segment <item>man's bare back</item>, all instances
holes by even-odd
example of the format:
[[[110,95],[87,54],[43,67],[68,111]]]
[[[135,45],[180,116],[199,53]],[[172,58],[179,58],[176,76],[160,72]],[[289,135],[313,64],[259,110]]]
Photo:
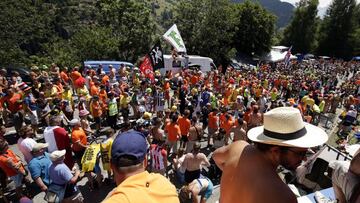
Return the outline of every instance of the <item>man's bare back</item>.
[[[210,166],[210,164],[206,156],[202,153],[198,153],[194,154],[193,153],[190,153],[186,154],[183,164],[187,171],[193,171],[201,169],[201,165],[204,165],[208,167]]]
[[[194,125],[196,126],[191,126],[189,130],[189,138],[188,136],[189,141],[195,141],[197,140],[200,135],[201,137],[203,132],[202,130],[202,126],[200,125]]]
[[[275,202],[273,203],[287,202],[285,203],[297,202],[296,197],[287,186],[279,177],[270,161],[265,158],[262,152],[261,152],[253,146],[243,141],[239,141],[231,144],[231,145],[220,148],[214,152],[213,157],[216,163],[223,172],[221,182],[220,202],[223,203],[231,202],[232,203],[236,202],[243,203],[260,203],[264,202],[269,203]]]

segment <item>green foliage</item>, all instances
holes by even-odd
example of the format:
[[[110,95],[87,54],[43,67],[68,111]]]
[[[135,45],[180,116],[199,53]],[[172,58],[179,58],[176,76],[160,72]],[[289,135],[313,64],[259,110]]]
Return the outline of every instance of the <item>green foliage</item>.
[[[293,45],[293,52],[296,53],[300,52],[301,53],[308,53],[315,49],[316,32],[318,24],[317,13],[318,12],[317,7],[319,3],[318,0],[301,0],[298,4],[291,22],[284,31],[284,35],[281,44],[289,46]]]
[[[177,4],[174,10],[174,23],[176,23],[183,39],[186,45],[187,51],[190,54],[195,54],[212,57],[217,63],[224,63],[235,54],[232,48],[232,40],[234,32],[234,28],[232,6],[228,0],[183,0]]]
[[[354,9],[356,4],[354,0],[334,0],[330,6],[320,28],[318,54],[324,55],[335,56],[345,58],[350,58],[350,57],[354,48],[352,43],[351,45],[351,34],[354,30]]]
[[[144,2],[132,0],[123,0],[119,1],[107,0],[101,0],[98,2],[99,14],[98,19],[100,26],[106,27],[111,29],[111,33],[117,43],[118,53],[116,57],[124,60],[135,61],[139,57],[143,55],[149,51],[151,44],[153,40],[153,36],[156,32],[156,28],[154,20],[151,15],[151,11],[148,5]]]
[[[272,39],[274,33],[276,17],[272,14],[267,11],[257,3],[253,3],[249,1],[245,1],[244,3],[235,5],[235,10],[236,20],[235,24],[236,32],[235,30],[234,42],[235,48],[240,52],[245,53],[251,55],[261,55],[266,52],[270,50]]]

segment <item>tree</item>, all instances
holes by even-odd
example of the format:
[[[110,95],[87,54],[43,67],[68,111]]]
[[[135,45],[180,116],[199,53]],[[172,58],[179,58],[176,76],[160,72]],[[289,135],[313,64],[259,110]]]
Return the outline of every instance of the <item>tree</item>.
[[[319,3],[318,0],[301,0],[298,4],[293,17],[290,23],[284,31],[284,36],[281,43],[288,46],[293,46],[293,52],[308,53],[315,49],[316,32],[318,27],[317,8]]]
[[[333,57],[350,58],[352,51],[354,47],[351,43],[351,34],[354,30],[354,9],[356,4],[355,0],[334,0],[328,9],[320,28],[319,37],[319,41],[318,54],[323,55],[328,55]]]
[[[144,2],[132,0],[123,0],[119,1],[107,0],[99,0],[97,6],[99,10],[98,18],[98,22],[101,27],[109,28],[111,36],[116,39],[118,52],[116,58],[122,60],[135,61],[139,57],[147,53],[152,45],[153,39],[156,32],[156,25],[151,13],[150,6]]]
[[[20,0],[18,1],[4,0],[0,2],[0,7],[3,8],[0,14],[0,31],[0,65],[19,64],[26,64],[29,62],[28,56],[35,55],[42,51],[42,46],[50,37],[53,33],[51,23],[52,18],[49,14],[49,5],[40,1],[34,1]]]
[[[235,5],[235,12],[236,16],[235,27],[236,29],[234,39],[234,44],[237,51],[250,55],[261,55],[266,52],[270,50],[272,39],[274,33],[276,17],[272,14],[265,10],[261,5],[257,3],[253,3],[249,1],[246,1],[243,3]]]
[[[187,52],[190,54],[195,54],[212,57],[216,63],[226,63],[234,55],[234,51],[232,49],[232,42],[234,31],[234,25],[232,5],[228,0],[185,0],[176,4],[173,14],[174,15],[174,19],[173,23],[176,23],[187,48]]]

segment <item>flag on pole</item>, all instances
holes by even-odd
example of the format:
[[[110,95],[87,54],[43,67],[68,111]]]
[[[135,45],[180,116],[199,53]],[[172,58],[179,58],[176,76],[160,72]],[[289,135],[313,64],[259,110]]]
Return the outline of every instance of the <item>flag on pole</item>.
[[[290,62],[291,53],[292,45],[288,50],[284,58],[285,64],[285,68],[287,68],[288,67]]]
[[[153,67],[151,61],[151,60],[148,54],[147,54],[144,59],[141,63],[139,67],[141,72],[145,75],[146,78],[150,78],[153,83],[154,81],[154,76]]]
[[[150,51],[148,55],[150,56],[151,61],[153,68],[154,72],[155,71],[159,69],[164,68],[164,64],[163,51],[161,47],[160,41],[158,41]]]
[[[163,38],[173,46],[177,52],[185,52],[186,54],[186,50],[185,45],[178,29],[175,23],[163,36]]]

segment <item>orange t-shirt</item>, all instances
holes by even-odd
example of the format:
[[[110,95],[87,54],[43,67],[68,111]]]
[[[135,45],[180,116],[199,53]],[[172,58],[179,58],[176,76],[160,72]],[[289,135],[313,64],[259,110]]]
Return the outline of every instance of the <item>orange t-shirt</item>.
[[[95,118],[96,117],[101,117],[102,113],[102,109],[99,103],[100,102],[92,102],[91,107],[92,112],[92,116]]]
[[[178,125],[179,124],[174,123],[170,123],[166,125],[165,130],[166,132],[167,130],[168,136],[168,140],[173,142],[178,140],[178,137],[176,137],[181,135],[181,133],[180,129]]]
[[[218,116],[213,112],[211,112],[208,116],[208,127],[213,129],[217,129],[218,127]]]
[[[228,119],[230,120],[226,120],[223,124],[223,128],[225,129],[227,135],[231,134],[230,133],[230,131],[232,127],[234,124],[234,122],[232,118]]]
[[[69,80],[69,78],[66,72],[62,71],[60,74],[61,79],[65,82],[68,82]]]
[[[76,143],[76,142],[80,141],[81,144],[86,145],[87,143],[87,138],[85,133],[83,129],[81,128],[77,130],[73,130],[71,136],[72,134],[71,140],[72,138],[72,143]],[[79,151],[83,150],[83,148],[76,144],[73,144],[73,147],[72,147],[74,151]]]
[[[193,75],[190,80],[192,85],[196,85],[199,81],[199,77],[195,75]]]
[[[16,93],[15,92],[11,98],[7,97],[8,98],[4,101],[7,103],[7,107],[11,112],[12,113],[16,113],[20,110],[22,109],[22,105],[21,101],[20,104],[18,101],[22,99],[22,98],[21,94]]]
[[[73,71],[70,76],[71,76],[72,81],[74,82],[79,78],[81,77],[81,74],[77,71]]]
[[[226,117],[224,113],[221,113],[219,117],[219,124],[220,128],[224,128],[224,122],[226,121]]]
[[[8,177],[14,176],[18,174],[16,170],[12,168],[8,165],[11,161],[16,164],[17,163],[20,161],[18,157],[9,149],[5,152],[5,154],[0,154],[0,167],[5,173]],[[22,168],[22,170],[24,170],[23,166],[21,166]]]
[[[178,123],[181,133],[181,135],[188,135],[190,127],[191,127],[191,123],[189,119],[185,117],[181,117],[178,119]]]
[[[92,95],[90,96],[99,95],[99,89],[96,85],[92,85],[90,89],[90,93]]]
[[[105,75],[102,79],[102,84],[106,85],[106,83],[110,80],[109,76]]]

